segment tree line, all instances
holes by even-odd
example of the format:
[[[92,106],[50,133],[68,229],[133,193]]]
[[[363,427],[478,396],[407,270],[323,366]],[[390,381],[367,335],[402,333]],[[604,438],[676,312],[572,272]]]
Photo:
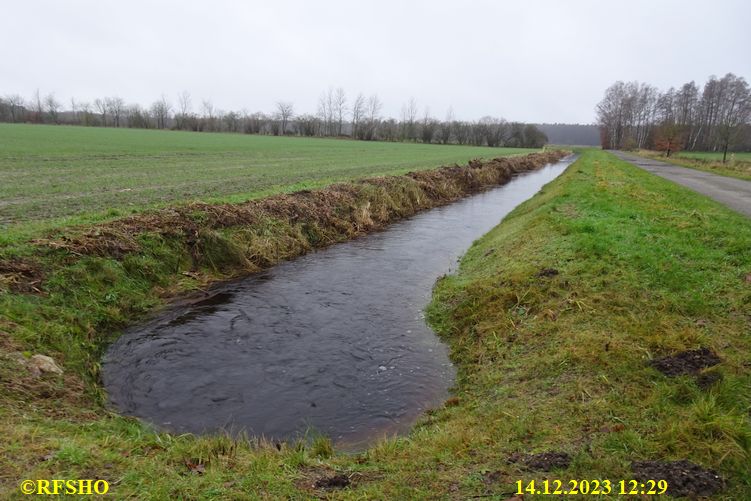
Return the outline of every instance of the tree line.
[[[668,154],[682,149],[696,151],[722,151],[725,163],[728,150],[750,150],[751,144],[751,92],[745,78],[729,73],[721,78],[711,76],[701,89],[692,81],[677,88],[671,88],[663,92],[648,83],[618,81],[607,89],[596,110],[603,149],[625,149],[648,148],[662,150]]]
[[[416,99],[411,98],[403,105],[399,119],[382,116],[383,104],[377,94],[366,96],[359,94],[351,101],[342,88],[330,88],[321,94],[316,113],[296,114],[293,102],[278,101],[273,112],[224,111],[217,109],[209,99],[195,103],[188,92],[179,93],[174,102],[163,95],[147,107],[136,104],[126,104],[125,100],[116,96],[95,99],[91,102],[71,100],[67,108],[52,94],[42,96],[38,89],[29,100],[15,93],[0,97],[0,121],[91,126],[167,129],[203,132],[220,132],[318,137],[345,137],[370,141],[405,141],[426,143],[539,148],[547,142],[547,136],[533,125],[486,116],[476,121],[457,120],[450,109],[443,121],[433,117],[426,107],[420,112]]]

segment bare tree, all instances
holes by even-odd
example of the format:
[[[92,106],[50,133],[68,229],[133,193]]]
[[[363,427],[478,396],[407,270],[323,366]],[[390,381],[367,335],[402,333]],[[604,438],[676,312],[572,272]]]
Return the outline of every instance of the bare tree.
[[[281,123],[281,134],[285,135],[287,127],[288,121],[292,118],[294,110],[293,104],[290,102],[286,102],[280,101],[276,103],[277,113],[279,119]]]
[[[326,94],[322,93],[319,98],[318,102],[317,115],[319,119],[320,124],[320,128],[319,135],[323,136],[328,135],[327,126],[328,124],[327,119],[329,115],[328,111],[329,111],[327,103]]]
[[[115,96],[116,97],[110,97],[105,100],[107,108],[113,121],[114,127],[120,127],[121,119],[125,110],[125,103],[123,99]]]
[[[509,137],[509,125],[505,120],[487,116],[480,119],[478,123],[486,144],[490,147],[496,147],[504,145],[507,141]],[[523,146],[525,140],[523,135],[517,140],[521,143],[517,146]]]
[[[239,113],[232,111],[230,111],[222,117],[223,122],[225,123],[226,131],[235,133],[240,131],[241,121],[241,117]]]
[[[636,82],[617,82],[607,89],[604,97],[597,106],[597,114],[602,136],[602,145],[606,148],[634,148],[655,147],[658,140],[662,150],[672,152],[679,148],[698,150],[723,151],[723,159],[746,130],[751,113],[749,101],[749,87],[745,80],[728,73],[721,80],[712,75],[705,84],[701,93],[694,82],[685,84],[677,90],[672,88],[662,93],[648,84]]]
[[[80,123],[80,118],[78,110],[78,105],[75,99],[72,96],[71,101],[71,111],[73,115],[73,118],[76,123]]]
[[[203,120],[205,123],[205,130],[212,131],[216,130],[215,117],[215,111],[213,103],[209,100],[202,100],[202,110]]]
[[[456,140],[457,144],[463,145],[469,143],[470,131],[470,125],[467,123],[462,121],[454,120],[451,125],[452,134]]]
[[[192,102],[190,93],[186,91],[182,91],[178,96],[178,111],[180,114],[187,115],[191,110]]]
[[[548,141],[548,137],[533,124],[526,124],[523,129],[523,147],[530,148],[540,148],[544,146]]]
[[[124,113],[127,117],[127,126],[134,128],[150,128],[151,124],[149,113],[136,103],[125,108]]]
[[[44,105],[46,109],[48,118],[50,122],[56,124],[60,122],[58,120],[59,116],[59,111],[62,105],[55,97],[54,94],[50,93],[45,97],[44,101]]]
[[[344,117],[347,111],[346,102],[346,96],[345,92],[343,88],[340,87],[336,89],[333,99],[334,110],[336,115],[337,121],[337,135],[341,137],[343,127]]]
[[[699,91],[694,81],[684,84],[674,97],[674,105],[676,116],[676,123],[684,133],[684,141],[683,148],[687,148],[696,141],[698,130],[698,124],[696,123]]]
[[[36,89],[31,104],[34,116],[33,119],[36,122],[43,122],[44,112],[43,102],[41,96],[39,89]]]
[[[102,126],[107,127],[107,118],[108,108],[106,100],[97,98],[94,102],[94,108],[98,111],[101,116],[102,120]]]
[[[319,123],[319,119],[315,116],[308,114],[297,116],[296,121],[298,125],[298,133],[303,136],[314,136],[318,131]]]
[[[159,100],[154,102],[151,107],[151,112],[153,116],[156,123],[156,127],[160,129],[166,128],[170,113],[172,108],[170,103],[166,99],[165,95],[162,95]]]
[[[444,121],[440,123],[439,128],[439,139],[442,144],[447,144],[450,142],[452,131],[452,125],[454,121],[454,113],[452,107],[449,107]]]
[[[92,121],[91,112],[92,108],[90,103],[86,102],[79,103],[80,115],[79,122],[83,125],[87,126],[91,125]]]
[[[335,135],[334,125],[335,111],[335,99],[334,90],[331,86],[326,92],[322,93],[319,99],[318,110],[318,115],[320,118],[322,125],[322,130],[321,135],[327,136],[328,135]]]
[[[430,116],[429,108],[427,107],[425,108],[424,117],[421,126],[421,138],[423,143],[430,143],[432,142],[438,127],[438,121]]]
[[[181,130],[186,128],[187,119],[191,111],[191,98],[190,94],[186,91],[182,91],[178,96],[178,105],[177,112],[175,116],[176,123],[176,127]]]
[[[352,110],[352,138],[359,138],[358,129],[360,123],[363,119],[364,115],[366,111],[366,102],[365,98],[361,92],[357,97],[353,103]]]
[[[412,96],[407,103],[402,108],[402,126],[403,130],[402,135],[403,139],[412,140],[416,140],[416,120],[418,112],[417,100]]]
[[[373,94],[368,99],[366,112],[367,114],[367,123],[364,135],[364,139],[371,140],[375,138],[380,118],[382,104],[377,94]]]
[[[244,132],[248,134],[256,134],[261,133],[264,125],[266,121],[266,118],[263,113],[257,112],[252,114],[246,115],[244,118]]]
[[[723,155],[722,163],[726,163],[728,150],[730,146],[737,138],[744,124],[747,123],[751,114],[751,97],[748,84],[744,79],[729,73],[722,79],[725,89],[725,98],[718,113],[717,126],[718,145],[722,149]]]
[[[24,101],[23,97],[17,94],[10,94],[5,96],[5,100],[8,106],[11,120],[14,123],[21,120],[23,108],[24,108]]]

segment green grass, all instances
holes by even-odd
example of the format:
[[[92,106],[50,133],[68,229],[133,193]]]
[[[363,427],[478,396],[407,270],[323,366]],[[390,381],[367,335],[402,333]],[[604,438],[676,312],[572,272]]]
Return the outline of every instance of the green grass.
[[[751,152],[741,152],[728,154],[728,158],[726,163],[722,163],[722,152],[680,152],[667,159],[663,153],[646,150],[641,150],[637,153],[646,157],[664,161],[678,165],[699,170],[730,177],[747,180],[751,180]]]
[[[464,163],[473,158],[486,158],[530,152],[534,150],[355,141],[331,139],[260,136],[146,130],[0,124],[0,225],[14,225],[13,230],[28,233],[29,228],[38,228],[110,218],[147,208],[194,200],[235,202],[279,192],[318,187],[336,182],[371,176],[400,174],[408,171],[434,168],[444,164]]]
[[[679,152],[677,156],[681,158],[692,158],[709,161],[722,161],[723,153],[721,152],[704,152],[682,151],[684,152]],[[751,152],[729,152],[727,156],[728,161],[736,160],[739,161],[751,162]]]
[[[606,152],[588,151],[560,177],[472,246],[462,260],[458,273],[438,281],[427,316],[450,347],[459,375],[454,397],[445,407],[429,412],[408,436],[386,440],[357,455],[336,453],[322,439],[277,448],[257,441],[154,433],[146,425],[105,412],[85,391],[75,367],[66,367],[66,375],[33,380],[8,358],[0,359],[0,489],[20,499],[17,484],[23,478],[104,478],[111,481],[113,498],[164,499],[306,499],[316,495],[340,499],[465,499],[480,495],[502,500],[512,496],[516,479],[629,479],[632,459],[687,459],[719,471],[729,482],[719,500],[751,499],[751,393],[749,315],[751,300],[751,221],[702,196],[622,162]],[[168,244],[158,254],[134,257],[133,263],[91,258],[75,265],[50,286],[50,298],[7,294],[0,298],[0,311],[14,313],[0,324],[14,337],[0,336],[3,351],[44,348],[52,340],[68,337],[71,351],[90,349],[98,333],[90,329],[94,316],[128,316],[128,307],[149,297],[136,275],[123,282],[123,268],[160,275],[177,265]],[[654,357],[701,346],[713,348],[724,361],[708,371],[723,376],[712,388],[703,391],[690,376],[667,378],[648,366]],[[513,452],[532,453],[554,449],[568,452],[574,459],[568,468],[547,473],[526,471],[506,460]],[[317,477],[336,472],[350,475],[353,487],[327,493],[311,488]],[[206,464],[204,474],[191,473],[185,462]],[[547,278],[537,275],[542,268],[555,268],[560,274]],[[78,283],[76,290],[67,290],[65,284]]]

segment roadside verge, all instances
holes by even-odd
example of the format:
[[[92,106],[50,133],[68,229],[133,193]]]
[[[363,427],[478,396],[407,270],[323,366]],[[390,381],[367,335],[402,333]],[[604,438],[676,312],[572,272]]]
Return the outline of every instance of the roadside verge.
[[[647,173],[604,152],[588,151],[563,175],[509,215],[503,223],[478,241],[463,258],[459,274],[443,279],[436,288],[430,319],[451,345],[459,371],[459,399],[463,401],[453,421],[469,432],[474,460],[490,469],[506,462],[498,474],[508,493],[513,479],[549,478],[576,479],[646,480],[644,471],[668,480],[674,495],[708,495],[722,492],[731,500],[751,495],[751,367],[748,362],[751,351],[751,221],[702,196]],[[704,483],[688,479],[707,476]]]

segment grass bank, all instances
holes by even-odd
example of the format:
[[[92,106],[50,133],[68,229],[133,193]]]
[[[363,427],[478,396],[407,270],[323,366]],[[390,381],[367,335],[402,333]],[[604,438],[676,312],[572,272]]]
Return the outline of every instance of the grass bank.
[[[66,373],[36,378],[21,369],[13,358],[0,357],[0,432],[0,483],[9,495],[23,498],[16,489],[22,478],[102,478],[110,480],[115,498],[241,499],[326,497],[348,499],[464,499],[476,496],[505,499],[514,493],[516,480],[609,478],[614,481],[636,478],[633,461],[685,459],[719,473],[726,483],[716,499],[744,499],[751,496],[750,350],[751,222],[713,202],[622,162],[605,152],[590,151],[533,199],[524,204],[468,250],[459,272],[438,282],[429,311],[430,321],[449,344],[460,375],[454,395],[443,408],[428,413],[408,436],[386,440],[357,455],[336,454],[323,438],[304,444],[269,444],[251,440],[157,434],[138,422],[104,412],[84,389],[85,353],[94,351],[104,330],[97,319],[126,317],[133,312],[123,305],[158,296],[129,295],[150,279],[191,265],[191,253],[184,250],[185,240],[138,236],[139,249],[116,258],[80,252],[88,247],[70,247],[84,234],[58,239],[50,252],[71,258],[61,273],[46,277],[47,295],[3,293],[0,311],[13,313],[0,327],[4,351],[64,348]],[[684,367],[663,357],[702,347],[720,359],[710,367],[669,377],[654,367]],[[284,241],[284,234],[269,232],[269,241]],[[214,274],[209,260],[199,268]],[[176,287],[168,281],[156,287]]]
[[[715,470],[728,481],[726,490],[717,499],[751,499],[751,365],[749,361],[751,342],[751,221],[704,197],[642,171],[604,152],[588,152],[545,191],[513,212],[504,223],[477,242],[465,256],[458,275],[445,278],[437,285],[431,319],[450,343],[460,370],[458,398],[464,403],[450,415],[455,430],[466,430],[475,487],[482,490],[483,470],[494,471],[506,488],[515,478],[633,479],[632,461],[685,459]],[[677,376],[666,376],[651,365],[666,356],[707,347],[723,361],[698,365]],[[502,464],[512,453],[539,453],[547,451],[563,452],[571,459],[568,465],[548,474]]]
[[[645,157],[663,161],[686,167],[735,178],[747,180],[751,180],[751,153],[746,152],[732,153],[728,153],[728,159],[726,163],[722,163],[722,153],[714,152],[680,152],[671,156],[670,158],[665,157],[664,153],[647,150],[639,150],[638,154]]]

